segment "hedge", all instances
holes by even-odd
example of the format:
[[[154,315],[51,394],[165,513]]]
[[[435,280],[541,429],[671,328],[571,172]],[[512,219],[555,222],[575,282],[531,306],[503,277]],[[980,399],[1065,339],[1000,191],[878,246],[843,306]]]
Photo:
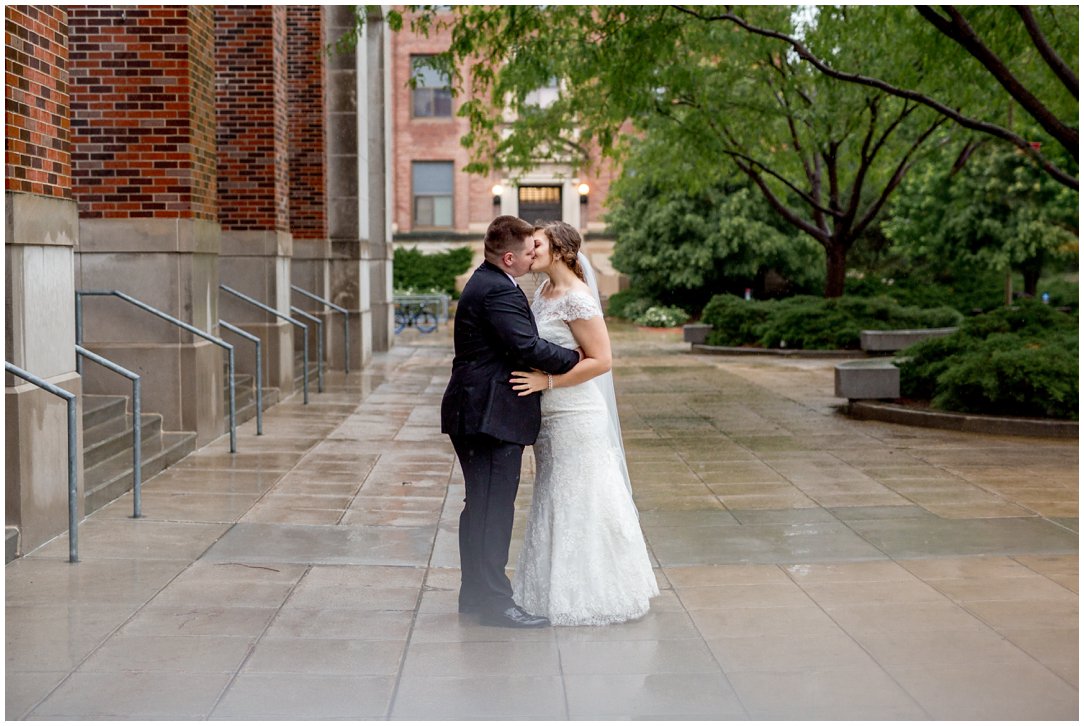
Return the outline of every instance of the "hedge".
[[[709,345],[804,349],[859,349],[861,330],[882,330],[955,326],[963,317],[955,309],[944,307],[926,309],[902,305],[887,297],[862,298],[850,297],[828,299],[810,296],[798,296],[781,300],[751,301],[732,295],[716,295],[705,308],[701,320],[714,326],[707,339]]]
[[[1021,300],[1011,307],[997,310],[965,321],[958,332],[946,337],[924,341],[902,352],[897,364],[901,372],[901,393],[904,397],[930,401],[931,407],[951,411],[1078,420],[1078,318],[1032,300]]]

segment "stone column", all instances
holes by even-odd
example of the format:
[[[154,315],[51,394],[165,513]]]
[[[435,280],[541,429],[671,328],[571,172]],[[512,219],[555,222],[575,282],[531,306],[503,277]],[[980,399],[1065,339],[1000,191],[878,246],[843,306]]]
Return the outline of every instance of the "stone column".
[[[206,6],[71,6],[70,15],[73,196],[79,205],[79,242],[74,275],[78,289],[119,290],[209,333],[217,333],[219,225],[216,218],[213,15]],[[223,388],[225,352],[207,341],[114,298],[90,298],[84,304],[84,340],[87,347],[141,374],[144,410],[162,414],[164,429],[195,431],[200,446],[226,431]],[[130,395],[128,382],[96,366],[85,366],[85,391]]]
[[[220,282],[277,309],[281,314],[290,315],[290,269],[294,242],[289,230],[289,182],[287,70],[287,21],[286,6],[214,6],[218,175],[218,206],[222,232]],[[220,298],[221,318],[259,336],[263,342],[264,385],[279,388],[284,397],[294,390],[294,326],[224,292]],[[241,370],[253,371],[251,346],[242,346],[245,352],[239,356]]]
[[[372,14],[366,23],[367,89],[368,125],[368,165],[359,172],[368,176],[369,204],[369,229],[370,250],[372,345],[375,351],[387,352],[394,343],[392,267],[394,254],[391,238],[390,152],[391,134],[391,114],[385,91],[390,85],[390,45],[387,41],[387,28],[381,17]]]
[[[332,251],[330,284],[332,300],[350,310],[351,363],[359,368],[370,363],[373,349],[373,331],[371,301],[372,272],[370,263],[369,226],[370,210],[368,198],[370,179],[367,171],[369,150],[367,139],[368,114],[373,110],[357,99],[368,99],[367,49],[367,29],[360,39],[356,52],[331,54],[328,65],[328,222]],[[353,30],[355,26],[353,6],[328,6],[325,17],[327,38],[332,41]]]
[[[78,237],[77,209],[71,197],[70,117],[66,66],[68,61],[67,10],[58,6],[6,6],[6,127],[5,324],[6,360],[74,394],[81,394],[81,381],[75,369],[73,249]],[[66,530],[68,521],[67,402],[16,377],[5,374],[5,462],[6,526],[19,529],[19,555],[26,552]],[[81,434],[77,465],[80,508],[83,512]]]

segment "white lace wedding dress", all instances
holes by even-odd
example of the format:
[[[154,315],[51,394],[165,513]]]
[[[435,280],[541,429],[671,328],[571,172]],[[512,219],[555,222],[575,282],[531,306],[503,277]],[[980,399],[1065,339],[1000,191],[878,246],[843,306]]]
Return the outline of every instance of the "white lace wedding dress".
[[[542,427],[534,448],[537,472],[528,524],[513,580],[515,601],[528,612],[549,618],[554,625],[603,625],[636,619],[648,613],[650,599],[659,593],[625,472],[623,451],[609,434],[612,423],[603,394],[593,380],[575,386],[550,390],[541,394]],[[566,321],[603,315],[598,303],[591,295],[575,291],[554,300],[547,300],[539,289],[532,306],[541,338],[570,349],[578,346]]]

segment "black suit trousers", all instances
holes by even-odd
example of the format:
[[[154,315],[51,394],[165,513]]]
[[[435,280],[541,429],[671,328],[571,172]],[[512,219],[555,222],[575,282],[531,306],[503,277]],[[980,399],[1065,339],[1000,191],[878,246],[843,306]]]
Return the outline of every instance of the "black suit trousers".
[[[497,612],[513,605],[511,582],[505,574],[514,519],[514,505],[520,480],[523,445],[499,440],[484,434],[452,435],[451,439],[464,473],[466,493],[465,505],[460,518],[459,538],[462,579],[459,600],[461,607]]]

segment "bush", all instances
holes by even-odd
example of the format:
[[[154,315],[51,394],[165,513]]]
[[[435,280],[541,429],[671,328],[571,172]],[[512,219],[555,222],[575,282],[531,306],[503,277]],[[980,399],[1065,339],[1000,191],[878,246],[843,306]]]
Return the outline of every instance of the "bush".
[[[1022,299],[1018,304],[967,320],[956,334],[943,338],[924,341],[904,351],[897,363],[901,372],[901,394],[906,397],[930,401],[933,407],[953,411],[1006,415],[1049,417],[1074,420],[1078,418],[1078,337],[1077,318],[1057,311],[1036,301]]]
[[[740,297],[724,294],[713,297],[703,311],[701,321],[713,326],[706,340],[707,344],[719,346],[738,346],[754,344],[761,336],[760,329],[767,321],[776,304],[774,301],[747,301]]]
[[[424,254],[416,248],[401,248],[395,250],[393,266],[393,285],[396,291],[409,294],[446,293],[457,299],[459,293],[455,288],[455,278],[468,270],[474,257],[470,247],[463,247],[432,254]]]
[[[714,326],[707,340],[714,345],[759,345],[776,348],[819,349],[857,349],[860,345],[860,331],[952,326],[958,324],[962,316],[956,310],[949,308],[926,309],[902,306],[888,298],[858,298],[850,297],[827,299],[809,296],[798,296],[779,301],[745,301],[733,296],[716,296],[704,310],[703,321]]]
[[[606,312],[608,316],[630,320],[633,320],[644,313],[650,307],[658,303],[640,292],[632,289],[617,292],[608,298]]]
[[[634,322],[638,325],[650,327],[662,327],[666,328],[675,327],[684,323],[689,319],[689,314],[680,308],[672,306],[651,306],[643,313],[635,318]]]

